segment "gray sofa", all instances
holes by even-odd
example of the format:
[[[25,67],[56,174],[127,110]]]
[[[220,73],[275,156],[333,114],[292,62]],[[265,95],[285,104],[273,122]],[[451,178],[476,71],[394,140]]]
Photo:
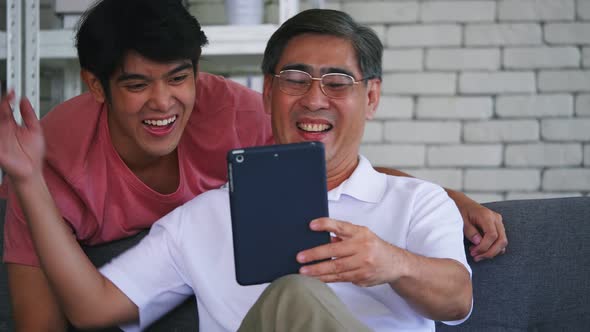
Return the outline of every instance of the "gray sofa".
[[[474,298],[474,309],[467,323],[454,327],[437,324],[438,331],[590,331],[590,196],[556,199],[507,201],[484,204],[503,215],[510,242],[506,254],[489,261],[477,263],[470,262],[473,270]],[[176,310],[155,324],[149,331],[197,331],[197,320],[195,300],[191,298]],[[103,246],[85,248],[90,258],[99,266],[115,254],[136,243],[144,236],[145,232],[134,237]],[[0,331],[12,331],[6,286],[5,266],[0,264]],[[4,202],[0,202],[0,216],[4,217]]]

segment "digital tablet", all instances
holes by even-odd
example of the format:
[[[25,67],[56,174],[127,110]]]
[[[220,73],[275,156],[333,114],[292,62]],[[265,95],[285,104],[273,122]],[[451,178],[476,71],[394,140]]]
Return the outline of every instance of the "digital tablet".
[[[277,145],[239,149],[229,151],[227,157],[236,278],[239,285],[250,285],[270,282],[284,275],[297,273],[301,265],[296,260],[296,253],[330,242],[330,234],[326,232],[315,232],[309,229],[309,223],[314,219],[328,216],[326,173],[324,148],[321,142],[305,142],[285,145]]]

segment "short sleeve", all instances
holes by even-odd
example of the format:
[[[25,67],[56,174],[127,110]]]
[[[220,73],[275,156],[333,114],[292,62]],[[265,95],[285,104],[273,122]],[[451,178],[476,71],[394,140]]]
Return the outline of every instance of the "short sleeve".
[[[184,267],[177,257],[182,257],[176,244],[175,237],[170,231],[176,228],[175,223],[180,221],[183,207],[179,207],[153,225],[148,235],[138,244],[101,268],[100,272],[124,293],[139,309],[139,322],[121,327],[126,331],[141,331],[185,300],[189,296],[193,294],[192,290],[183,278]]]

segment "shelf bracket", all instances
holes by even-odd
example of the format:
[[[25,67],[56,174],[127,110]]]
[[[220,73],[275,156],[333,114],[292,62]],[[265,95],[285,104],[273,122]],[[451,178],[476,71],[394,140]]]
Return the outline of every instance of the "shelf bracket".
[[[40,60],[39,56],[40,50],[39,44],[40,18],[39,0],[25,0],[25,53],[24,79],[25,87],[25,94],[29,99],[38,117],[40,116]]]
[[[21,35],[22,26],[21,21],[22,15],[21,0],[6,0],[7,9],[6,12],[7,32],[6,36],[7,40],[7,46],[6,50],[7,54],[6,64],[7,68],[7,76],[6,87],[7,91],[11,89],[14,90],[16,97],[16,101],[13,106],[14,116],[17,122],[21,124],[21,118],[18,105],[18,99],[21,95],[22,85],[22,58]]]

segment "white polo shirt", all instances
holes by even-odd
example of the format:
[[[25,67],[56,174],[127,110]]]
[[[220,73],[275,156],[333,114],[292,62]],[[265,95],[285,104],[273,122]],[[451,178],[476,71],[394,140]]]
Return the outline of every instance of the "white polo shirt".
[[[228,189],[219,189],[204,193],[171,212],[153,225],[149,234],[136,246],[101,268],[101,272],[109,279],[138,306],[140,318],[138,325],[124,327],[128,330],[143,329],[174,307],[194,292],[197,299],[200,331],[236,331],[250,308],[268,285],[240,286],[235,279],[234,259]],[[350,178],[328,193],[330,217],[367,227],[385,241],[414,253],[429,257],[450,258],[460,262],[471,272],[466,260],[463,242],[463,221],[455,204],[439,186],[414,178],[388,176],[375,171],[367,159],[360,156],[358,166]],[[376,331],[408,330],[435,331],[434,322],[417,314],[388,284],[364,288],[348,283],[330,283],[329,285],[358,319]]]

